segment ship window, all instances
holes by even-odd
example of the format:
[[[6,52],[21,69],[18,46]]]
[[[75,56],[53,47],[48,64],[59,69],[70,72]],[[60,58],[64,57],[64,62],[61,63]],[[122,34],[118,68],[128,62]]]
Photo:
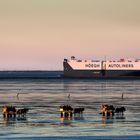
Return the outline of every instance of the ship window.
[[[98,60],[91,60],[91,62],[101,62]]]

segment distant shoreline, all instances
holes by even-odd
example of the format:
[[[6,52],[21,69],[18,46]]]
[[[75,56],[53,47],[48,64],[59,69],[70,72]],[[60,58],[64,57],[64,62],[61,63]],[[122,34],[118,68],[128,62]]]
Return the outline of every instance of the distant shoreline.
[[[63,71],[59,70],[61,71],[55,71],[45,70],[47,71],[43,70],[17,70],[15,71],[11,70],[7,70],[5,71],[0,71],[0,78],[62,78],[63,76]]]
[[[85,79],[90,80],[88,79],[97,80],[140,80],[140,77],[104,77],[98,78],[100,77],[94,78],[86,78],[78,77],[80,78],[68,77],[64,77],[64,72],[61,70],[14,70],[16,71],[12,70],[6,70],[4,71],[0,71],[0,79]]]

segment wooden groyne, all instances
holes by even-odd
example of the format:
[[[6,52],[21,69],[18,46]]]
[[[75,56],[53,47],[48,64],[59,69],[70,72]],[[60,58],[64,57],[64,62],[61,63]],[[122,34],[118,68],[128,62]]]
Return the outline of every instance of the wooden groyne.
[[[22,116],[23,117],[26,115],[29,110],[30,109],[25,108],[19,109],[17,111],[16,107],[12,106],[8,106],[4,105],[3,107],[2,105],[2,109],[3,117],[6,118],[16,118],[17,116],[20,117]]]
[[[74,109],[69,105],[61,105],[59,109],[61,118],[70,118],[77,115],[80,116],[82,116],[84,109],[85,108],[74,108]]]

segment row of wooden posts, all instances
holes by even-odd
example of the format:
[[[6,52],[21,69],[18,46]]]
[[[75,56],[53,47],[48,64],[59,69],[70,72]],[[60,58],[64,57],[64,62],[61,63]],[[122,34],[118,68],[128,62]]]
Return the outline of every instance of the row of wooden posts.
[[[84,109],[85,108],[74,108],[74,109],[69,105],[63,105],[61,106],[60,107],[60,114],[62,118],[67,118],[67,117],[71,118],[74,114],[74,116],[78,115],[79,117],[82,116]]]
[[[2,105],[2,109],[3,117],[6,118],[16,118],[17,114],[20,118],[20,116],[25,116],[29,109],[27,108],[18,109],[18,110],[13,106],[8,106],[4,105],[3,107]]]
[[[84,109],[85,108],[73,108],[69,105],[63,105],[59,108],[61,119],[62,117],[65,118],[70,118],[74,116],[76,116],[81,117],[83,113]],[[20,109],[16,110],[17,109],[13,106],[3,106],[2,109],[3,117],[6,118],[14,118],[17,116],[15,115],[21,116],[25,116],[29,109],[27,108]],[[123,115],[123,113],[126,109],[124,107],[116,108],[112,105],[102,105],[101,110],[101,114],[104,116],[114,116],[115,113]]]

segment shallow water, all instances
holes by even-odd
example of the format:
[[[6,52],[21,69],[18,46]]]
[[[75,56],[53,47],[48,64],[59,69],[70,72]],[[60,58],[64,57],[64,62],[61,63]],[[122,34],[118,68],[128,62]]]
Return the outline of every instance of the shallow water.
[[[19,108],[27,107],[30,109],[28,114],[27,114],[26,118],[22,118],[10,119],[9,120],[3,119],[2,113],[0,113],[0,139],[8,139],[6,138],[14,139],[35,139],[44,138],[46,137],[52,139],[106,139],[140,139],[140,80],[86,80],[64,79],[4,79],[0,81],[0,107],[5,104],[8,105],[13,105]],[[85,110],[83,116],[70,119],[60,119],[59,106],[63,104],[69,104],[73,107],[85,107]],[[122,116],[115,116],[112,118],[105,118],[100,115],[100,108],[103,103],[109,104],[113,104],[115,106],[125,106],[127,110],[122,118]],[[121,98],[123,92],[124,94],[124,99]],[[70,100],[67,98],[70,93]],[[17,93],[20,93],[18,97],[17,98]]]

